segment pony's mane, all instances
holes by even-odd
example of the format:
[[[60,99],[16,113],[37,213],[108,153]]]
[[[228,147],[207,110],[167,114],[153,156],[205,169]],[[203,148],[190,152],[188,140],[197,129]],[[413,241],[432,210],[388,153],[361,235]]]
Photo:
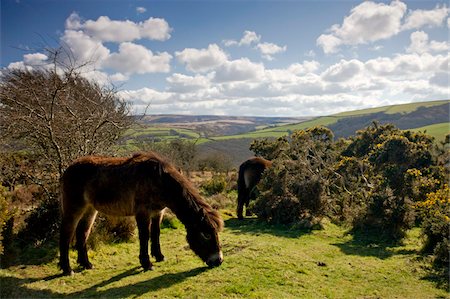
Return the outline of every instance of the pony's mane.
[[[223,229],[224,225],[223,221],[218,211],[212,208],[208,203],[204,201],[199,193],[189,180],[182,175],[173,165],[157,154],[151,151],[149,152],[142,152],[134,154],[131,159],[133,162],[152,161],[157,162],[160,166],[163,172],[171,177],[181,185],[184,198],[188,200],[190,206],[194,209],[196,213],[202,215],[205,221],[211,225],[216,231],[220,231]]]

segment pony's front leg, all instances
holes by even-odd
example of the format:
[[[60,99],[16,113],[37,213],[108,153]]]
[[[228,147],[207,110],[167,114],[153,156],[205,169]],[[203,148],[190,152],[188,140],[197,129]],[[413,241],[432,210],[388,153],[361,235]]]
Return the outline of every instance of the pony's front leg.
[[[157,262],[163,261],[164,260],[164,256],[161,252],[160,243],[160,224],[162,220],[163,216],[163,212],[162,212],[157,215],[151,218],[151,255],[155,258]]]
[[[139,258],[141,265],[145,271],[152,269],[152,263],[150,262],[150,258],[148,252],[148,248],[150,224],[150,218],[148,212],[141,212],[136,214],[136,220],[138,228],[140,244],[140,251]]]

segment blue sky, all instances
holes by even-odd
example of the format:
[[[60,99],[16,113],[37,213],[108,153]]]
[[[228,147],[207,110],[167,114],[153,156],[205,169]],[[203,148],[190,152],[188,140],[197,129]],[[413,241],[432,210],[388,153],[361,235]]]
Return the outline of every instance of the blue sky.
[[[418,101],[449,99],[449,1],[335,1],[290,0],[202,1],[100,1],[76,0],[53,1],[1,0],[1,68],[37,68],[46,64],[47,57],[43,47],[61,44],[69,48],[79,63],[90,61],[89,67],[82,70],[84,75],[103,84],[112,83],[120,88],[120,96],[132,103],[133,111],[138,113],[148,106],[148,113],[284,116],[307,116],[326,115],[343,111]]]

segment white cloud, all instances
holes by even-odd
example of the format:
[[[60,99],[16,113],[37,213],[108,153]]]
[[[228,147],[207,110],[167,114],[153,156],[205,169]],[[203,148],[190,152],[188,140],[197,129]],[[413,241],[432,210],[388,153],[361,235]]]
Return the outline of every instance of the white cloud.
[[[442,26],[444,24],[445,20],[448,16],[449,10],[446,5],[441,6],[437,5],[434,10],[419,10],[411,11],[406,18],[404,25],[402,27],[403,30],[414,29],[425,27],[425,26],[434,27]]]
[[[363,44],[389,38],[400,32],[401,28],[401,21],[406,11],[406,5],[399,1],[392,1],[390,5],[382,3],[375,3],[371,1],[365,1],[351,10],[350,16],[345,17],[341,25],[334,25],[329,29],[330,33],[321,35],[316,42],[318,46],[322,47],[325,53],[335,53],[341,45],[352,45]]]
[[[140,14],[144,13],[148,10],[144,7],[136,7],[136,12]]]
[[[113,69],[125,74],[130,74],[135,73],[142,74],[147,73],[166,72],[170,72],[170,61],[172,56],[166,52],[155,54],[150,50],[143,46],[128,42],[120,44],[118,52],[112,54],[106,59],[102,65]]]
[[[438,55],[434,56],[428,53],[420,54],[412,53],[414,54],[409,54],[397,55],[393,58],[385,57],[380,57],[375,59],[371,59],[365,62],[365,65],[368,71],[373,75],[393,78],[396,82],[398,79],[411,80],[422,77],[441,69],[441,66],[448,60],[448,56]]]
[[[264,65],[255,63],[246,58],[242,58],[237,60],[229,61],[223,64],[216,70],[214,78],[215,82],[224,82],[241,81],[254,80],[259,78],[263,76],[264,70]]]
[[[81,23],[81,19],[77,13],[74,12],[70,14],[70,16],[66,19],[65,24],[65,28],[69,30],[78,30],[82,27]]]
[[[71,53],[76,60],[82,63],[90,62],[98,66],[108,57],[110,53],[109,49],[104,46],[101,42],[85,34],[81,31],[70,30],[66,30],[64,34],[61,38],[62,42],[68,47]]]
[[[410,37],[411,41],[410,46],[406,50],[410,53],[416,53],[421,54],[429,52],[441,52],[448,51],[450,47],[448,42],[441,42],[433,41],[429,42],[428,34],[422,31],[417,31],[412,33]]]
[[[364,65],[361,61],[355,59],[348,61],[342,60],[338,63],[331,66],[323,72],[321,76],[325,81],[334,82],[343,82],[348,81],[358,75],[363,71]]]
[[[25,54],[24,57],[24,63],[27,65],[33,66],[34,65],[41,65],[45,63],[48,58],[47,55],[40,53],[34,53],[30,54]]]
[[[114,82],[123,82],[129,80],[129,76],[125,75],[121,73],[116,73],[112,75],[111,74],[110,79]]]
[[[193,72],[206,72],[211,71],[215,69],[226,62],[228,58],[226,54],[220,47],[215,44],[210,44],[207,49],[201,49],[187,48],[180,52],[175,52],[175,56],[176,56],[179,62],[186,65],[186,69]]]
[[[153,40],[164,41],[170,39],[171,36],[170,33],[173,29],[169,27],[169,24],[163,19],[159,18],[150,18],[143,23],[139,23],[139,26],[141,38],[147,38]]]
[[[316,44],[321,47],[326,54],[334,53],[338,51],[340,46],[344,43],[341,39],[331,34],[323,34],[319,36],[320,37],[316,40]]]
[[[165,41],[171,37],[170,33],[172,29],[164,19],[158,18],[150,18],[143,22],[136,23],[128,20],[122,21],[112,20],[107,16],[101,16],[96,20],[87,20],[83,22],[77,13],[72,13],[66,21],[66,29],[75,30],[82,30],[84,34],[97,40],[104,42],[117,42],[117,43],[137,40],[145,38],[153,40]]]
[[[166,79],[169,84],[169,90],[175,92],[193,92],[202,89],[208,88],[210,84],[210,78],[203,76],[199,75],[191,76],[184,75],[184,74],[175,73]]]
[[[171,93],[157,91],[157,90],[149,88],[144,88],[136,90],[128,90],[120,91],[119,94],[123,100],[127,101],[132,102],[137,105],[144,104],[145,106],[154,104],[163,103],[168,103],[172,95]]]
[[[260,42],[261,36],[256,34],[254,31],[250,31],[246,30],[245,32],[244,30],[243,36],[240,41],[230,40],[225,40],[223,41],[224,45],[228,47],[229,46],[249,46],[252,44]]]
[[[287,46],[285,46],[281,47],[275,44],[271,43],[263,42],[265,43],[260,43],[256,46],[262,54],[265,59],[269,60],[273,60],[273,59],[272,55],[277,54],[283,52],[285,52],[287,48]]]
[[[245,31],[244,34],[239,43],[240,46],[245,45],[250,45],[250,44],[259,42],[261,38],[261,36],[252,31]]]
[[[313,72],[318,70],[320,63],[316,61],[312,60],[313,61],[305,61],[302,63],[295,63],[291,65],[288,67],[288,71],[293,73],[294,74],[299,75]]]

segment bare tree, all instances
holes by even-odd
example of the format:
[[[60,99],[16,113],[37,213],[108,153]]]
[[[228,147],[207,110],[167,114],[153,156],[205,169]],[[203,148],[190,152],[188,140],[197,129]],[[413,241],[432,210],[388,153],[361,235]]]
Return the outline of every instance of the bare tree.
[[[61,175],[64,170],[73,159],[84,155],[105,153],[116,141],[122,132],[130,126],[132,122],[128,104],[120,99],[115,88],[111,87],[104,87],[83,77],[81,72],[82,68],[73,66],[73,61],[66,59],[64,63],[58,60],[59,50],[52,50],[50,54],[52,62],[48,66],[31,69],[25,69],[3,70],[0,79],[0,138],[4,141],[8,140],[14,143],[21,141],[48,161],[54,171]]]

